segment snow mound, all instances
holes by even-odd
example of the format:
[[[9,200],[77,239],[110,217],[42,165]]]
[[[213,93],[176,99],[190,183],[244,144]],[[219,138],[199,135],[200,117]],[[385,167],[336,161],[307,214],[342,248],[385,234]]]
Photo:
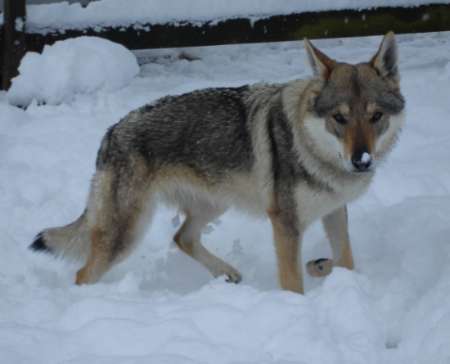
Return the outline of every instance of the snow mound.
[[[84,36],[57,42],[51,46],[46,46],[41,54],[33,52],[26,53],[19,67],[19,76],[13,79],[12,85],[8,93],[8,98],[11,103],[17,105],[29,105],[33,99],[39,103],[56,104],[69,101],[77,94],[90,94],[100,90],[113,91],[126,87],[139,72],[139,68],[136,58],[133,53],[121,45],[102,38]]]

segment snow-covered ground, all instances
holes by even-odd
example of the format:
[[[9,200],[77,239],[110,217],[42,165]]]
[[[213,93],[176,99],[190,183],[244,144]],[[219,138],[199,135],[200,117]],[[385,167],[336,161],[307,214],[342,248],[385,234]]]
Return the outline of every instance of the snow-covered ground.
[[[375,182],[365,196],[350,206],[350,229],[356,263],[356,271],[335,270],[327,279],[306,278],[306,292],[304,296],[282,291],[277,287],[275,260],[269,223],[231,211],[210,227],[205,239],[208,247],[243,272],[244,280],[240,285],[229,285],[221,278],[213,280],[206,271],[176,249],[170,241],[180,220],[176,211],[165,208],[160,209],[144,241],[130,258],[110,272],[97,285],[77,287],[73,282],[78,265],[34,254],[26,248],[41,228],[66,223],[74,219],[83,209],[100,139],[107,128],[132,109],[166,94],[176,94],[208,86],[238,85],[259,81],[279,82],[309,75],[302,44],[298,42],[275,44],[229,46],[188,50],[201,59],[190,62],[176,57],[178,51],[156,51],[146,55],[155,62],[141,66],[140,74],[124,89],[77,95],[69,102],[55,106],[38,106],[34,103],[25,111],[8,105],[5,93],[0,93],[0,363],[29,364],[71,363],[178,364],[208,363],[287,364],[450,364],[450,173],[450,33],[398,36],[401,60],[402,88],[407,100],[407,122],[399,144],[388,160],[379,170]],[[322,40],[315,43],[333,57],[352,62],[366,61],[378,47],[380,37],[338,40]],[[328,256],[329,252],[321,225],[317,224],[307,232],[303,261]]]

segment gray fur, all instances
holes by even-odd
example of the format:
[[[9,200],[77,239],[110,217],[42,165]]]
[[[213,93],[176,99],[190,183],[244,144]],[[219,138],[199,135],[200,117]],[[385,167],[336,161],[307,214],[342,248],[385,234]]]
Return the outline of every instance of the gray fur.
[[[297,266],[297,250],[301,251],[300,241],[304,231],[315,219],[322,218],[335,253],[335,264],[353,268],[347,228],[346,204],[360,195],[366,190],[374,174],[374,167],[364,173],[357,173],[348,166],[353,157],[370,151],[375,162],[383,157],[395,142],[400,128],[404,100],[399,90],[398,80],[379,73],[376,55],[370,63],[351,65],[335,62],[307,42],[307,50],[314,65],[323,71],[316,78],[272,85],[259,84],[234,88],[212,88],[164,98],[133,111],[107,131],[100,146],[86,212],[78,221],[65,227],[43,230],[33,246],[41,251],[43,246],[63,255],[87,256],[86,264],[77,274],[77,284],[92,283],[130,251],[147,221],[143,217],[154,209],[159,198],[174,204],[186,214],[186,221],[173,239],[181,249],[204,265],[214,275],[226,274],[231,281],[238,282],[241,278],[238,271],[206,250],[200,243],[201,228],[232,205],[260,215],[267,214],[272,222],[278,257],[281,287],[302,293],[301,272]],[[377,54],[385,56],[383,64],[394,70],[396,58],[384,53],[393,47],[391,38]],[[329,260],[320,259],[307,267],[310,271],[332,265]],[[344,114],[348,121],[345,125],[338,124],[333,116],[338,112]],[[384,113],[377,123],[372,121],[375,111]],[[72,249],[75,241],[81,249]]]
[[[338,76],[335,72],[325,84],[320,95],[316,100],[314,105],[314,109],[318,116],[323,117],[335,109],[340,104],[350,104],[354,105],[357,101],[360,105],[364,105],[370,102],[375,102],[389,113],[394,115],[400,113],[404,108],[404,99],[399,90],[397,85],[386,82],[380,77],[373,77],[376,70],[365,63],[353,66],[345,64],[341,64],[337,67],[346,69]]]
[[[147,161],[149,168],[157,168],[168,164],[189,166],[195,173],[210,179],[219,179],[229,171],[250,171],[253,161],[249,126],[247,122],[247,110],[244,103],[248,87],[207,89],[177,96],[169,96],[161,99],[154,103],[140,108],[126,117],[108,131],[100,149],[97,166],[101,170],[105,165],[126,163],[127,155],[134,154],[140,155]]]

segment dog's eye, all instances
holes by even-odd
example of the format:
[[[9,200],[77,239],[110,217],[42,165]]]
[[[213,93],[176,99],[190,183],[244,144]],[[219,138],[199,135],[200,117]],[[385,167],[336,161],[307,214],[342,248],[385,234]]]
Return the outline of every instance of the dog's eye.
[[[382,117],[384,115],[380,112],[375,112],[372,117],[371,120],[374,123],[378,122]]]
[[[337,122],[340,124],[344,125],[348,122],[347,121],[342,114],[338,113],[334,115],[333,116],[333,117],[336,121]]]

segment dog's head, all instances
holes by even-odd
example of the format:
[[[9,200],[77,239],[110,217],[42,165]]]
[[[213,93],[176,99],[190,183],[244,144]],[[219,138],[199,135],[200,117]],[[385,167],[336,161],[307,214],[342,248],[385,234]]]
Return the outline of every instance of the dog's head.
[[[377,162],[384,156],[394,143],[403,121],[404,99],[400,92],[397,62],[397,49],[394,35],[391,31],[384,38],[378,50],[369,62],[354,65],[338,62],[330,58],[312,45],[310,41],[305,38],[305,47],[315,75],[319,80],[317,89],[311,98],[310,109],[310,117],[305,120],[305,126],[309,135],[313,140],[320,152],[330,158],[337,158],[341,167],[350,172],[367,172],[373,170]]]

